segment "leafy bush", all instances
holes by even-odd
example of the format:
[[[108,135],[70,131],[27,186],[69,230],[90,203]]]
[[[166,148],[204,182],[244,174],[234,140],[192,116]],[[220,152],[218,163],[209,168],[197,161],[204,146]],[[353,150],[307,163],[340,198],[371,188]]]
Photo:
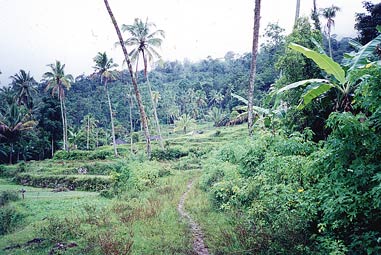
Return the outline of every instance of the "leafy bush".
[[[13,191],[2,191],[0,194],[0,207],[4,206],[5,205],[11,201],[15,201],[19,199],[17,192]]]
[[[97,151],[93,151],[87,158],[90,160],[94,160],[98,159],[100,160],[104,160],[108,157],[113,156],[113,152],[112,151],[102,150],[95,150]]]
[[[81,219],[78,217],[65,217],[61,218],[55,217],[48,217],[43,223],[39,225],[39,232],[43,238],[49,240],[54,243],[68,241],[66,240],[75,239],[85,234],[80,227],[81,223]]]
[[[152,158],[160,161],[169,160],[179,159],[180,158],[188,155],[188,152],[176,147],[167,147],[163,150],[159,149],[156,149],[152,150],[152,155],[151,153]]]
[[[134,133],[133,132],[131,136],[132,142],[132,143],[136,143],[139,142],[140,137],[139,134],[140,133],[135,132]]]
[[[53,159],[58,160],[84,160],[88,158],[88,155],[92,152],[86,151],[74,150],[69,152],[67,151],[62,150],[55,152]]]
[[[103,160],[113,155],[112,151],[106,150],[102,149],[104,150],[87,151],[77,150],[68,151],[70,152],[60,150],[55,153],[53,159],[58,160],[97,160],[95,159]]]
[[[141,162],[133,162],[128,165],[127,168],[129,171],[129,177],[127,183],[128,185],[132,186],[132,188],[139,190],[143,190],[156,184],[157,179],[159,178],[160,174],[161,167],[156,162],[152,161],[148,161],[140,163]]]
[[[0,207],[0,235],[3,235],[12,232],[18,224],[22,221],[24,217],[15,207],[9,206],[4,206]]]
[[[112,198],[117,195],[121,195],[120,194],[128,189],[127,185],[131,174],[130,171],[129,167],[125,165],[117,169],[117,171],[113,171],[110,173],[110,177],[113,182],[113,183],[110,189],[102,190],[100,194],[102,196],[108,198]]]
[[[91,164],[84,164],[82,167],[86,168],[88,174],[97,175],[107,175],[114,171],[117,172],[119,172],[124,163],[117,161],[115,162],[98,162]]]

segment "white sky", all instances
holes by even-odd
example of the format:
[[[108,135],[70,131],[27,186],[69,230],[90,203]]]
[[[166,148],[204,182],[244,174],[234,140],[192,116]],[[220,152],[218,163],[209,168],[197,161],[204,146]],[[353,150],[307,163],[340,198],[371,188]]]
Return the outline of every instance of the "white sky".
[[[59,60],[66,64],[66,73],[71,73],[74,77],[83,73],[88,74],[92,73],[93,57],[100,51],[106,51],[120,66],[123,58],[121,49],[113,47],[117,37],[102,0],[0,0],[0,69],[2,73],[0,77],[0,86],[6,85],[11,81],[7,78],[22,69],[29,70],[38,82],[41,78],[42,74],[48,70],[47,64]],[[137,1],[117,0],[108,0],[119,24],[132,24],[135,17],[144,19],[148,17],[150,21],[155,23],[158,29],[162,29],[167,33],[160,52],[164,60],[182,60],[186,58],[194,61],[205,58],[210,55],[214,58],[223,57],[228,50],[238,53],[250,52],[252,37],[254,0],[141,0]],[[277,22],[290,33],[294,20],[296,0],[263,0],[261,25],[262,31],[269,22]],[[355,12],[366,12],[362,7],[362,0],[317,0],[318,8],[327,7],[333,4],[343,9],[337,15],[335,28],[333,32],[343,36],[354,36],[354,18]],[[309,15],[312,8],[312,0],[301,0],[301,16]]]

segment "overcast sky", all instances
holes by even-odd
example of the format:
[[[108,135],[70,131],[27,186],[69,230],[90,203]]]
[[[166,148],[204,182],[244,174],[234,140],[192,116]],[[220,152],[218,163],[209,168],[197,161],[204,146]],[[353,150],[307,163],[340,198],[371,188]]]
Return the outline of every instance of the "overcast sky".
[[[74,77],[83,73],[88,74],[92,73],[93,57],[100,51],[106,51],[118,64],[122,63],[123,56],[120,48],[115,48],[114,44],[117,40],[116,34],[102,0],[0,0],[0,69],[2,73],[0,77],[1,86],[6,85],[11,81],[7,78],[22,69],[30,72],[38,82],[43,73],[49,70],[46,65],[55,61],[59,60],[66,64],[66,73],[71,73]],[[215,58],[223,57],[227,51],[233,51],[237,53],[243,53],[251,51],[254,0],[141,0],[137,1],[117,0],[108,0],[119,24],[131,24],[136,16],[143,19],[147,18],[167,33],[160,52],[164,60],[184,60],[184,58],[194,61],[211,56]],[[270,22],[279,22],[280,26],[290,33],[294,20],[296,0],[264,0],[262,4],[261,31]],[[343,36],[355,36],[354,25],[355,12],[364,12],[362,5],[362,0],[317,0],[318,8],[327,7],[333,4],[343,9],[337,14],[336,25],[333,32]],[[312,0],[301,0],[301,16],[309,16],[312,8]]]

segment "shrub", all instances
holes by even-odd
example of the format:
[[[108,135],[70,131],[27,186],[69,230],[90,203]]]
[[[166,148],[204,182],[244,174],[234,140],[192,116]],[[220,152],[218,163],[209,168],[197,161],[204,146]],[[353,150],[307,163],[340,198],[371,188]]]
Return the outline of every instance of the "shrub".
[[[132,142],[132,143],[136,143],[139,142],[140,136],[139,138],[139,133],[135,132],[134,133],[133,132],[131,136]]]
[[[19,223],[23,220],[24,216],[15,208],[11,206],[2,206],[4,207],[0,207],[0,235],[3,235],[12,232]]]
[[[108,157],[113,156],[113,155],[112,151],[100,150],[95,150],[97,151],[93,151],[88,157],[89,160],[96,160],[94,159],[104,160]]]
[[[156,163],[152,161],[147,161],[142,163],[136,162],[134,162],[128,165],[129,173],[129,178],[127,182],[130,185],[134,188],[138,190],[143,190],[156,184],[157,180],[159,177],[159,175],[161,167]]]
[[[194,147],[191,147],[189,150],[189,154],[198,158],[200,158],[205,155],[212,150],[211,149],[210,147],[202,146],[204,147],[198,146]]]
[[[156,149],[152,150],[152,155],[151,153],[152,158],[160,161],[167,160],[171,160],[178,159],[180,158],[188,155],[188,153],[187,151],[183,151],[182,149],[174,147],[168,147],[163,150],[159,149]]]
[[[5,205],[11,201],[15,201],[19,199],[17,192],[13,191],[2,191],[0,194],[0,207],[4,206]]]
[[[75,239],[83,235],[84,233],[80,228],[81,223],[81,219],[77,217],[66,217],[62,218],[52,217],[48,217],[44,222],[39,225],[39,230],[40,234],[43,238],[51,241],[55,243],[60,242],[64,242],[70,239]]]
[[[97,163],[90,164],[86,164],[81,167],[83,167],[87,169],[89,174],[96,175],[107,175],[111,173],[112,171],[119,172],[121,167],[122,167],[122,163],[120,162],[95,162]]]
[[[53,159],[58,160],[93,160],[97,159],[102,160],[106,159],[108,157],[113,155],[112,151],[102,149],[102,150],[89,151],[77,150],[73,150],[68,152],[66,151],[57,151],[54,155]]]

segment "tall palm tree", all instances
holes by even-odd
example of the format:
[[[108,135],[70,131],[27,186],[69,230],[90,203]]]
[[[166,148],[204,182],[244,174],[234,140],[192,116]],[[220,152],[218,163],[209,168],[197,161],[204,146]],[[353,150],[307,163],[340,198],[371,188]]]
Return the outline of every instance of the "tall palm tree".
[[[328,41],[330,57],[332,58],[331,36],[331,30],[332,28],[335,24],[334,18],[336,17],[336,13],[341,10],[340,9],[339,7],[332,5],[333,6],[321,9],[321,13],[324,18],[327,19],[326,28],[326,32],[328,36]]]
[[[254,85],[256,70],[257,55],[258,49],[259,32],[260,26],[260,16],[261,4],[261,0],[255,0],[254,17],[253,41],[252,46],[252,58],[250,72],[249,82],[248,101],[248,122],[249,136],[252,136],[253,130],[252,131],[253,123],[253,101]]]
[[[42,77],[47,80],[46,90],[52,89],[52,95],[57,94],[60,101],[61,116],[62,120],[63,130],[63,144],[64,150],[68,151],[69,149],[68,142],[67,123],[65,102],[65,89],[69,91],[72,81],[73,83],[73,76],[64,72],[65,64],[61,64],[61,62],[56,60],[55,64],[51,64],[47,65],[51,68],[51,72],[46,72]]]
[[[150,97],[153,110],[158,133],[160,137],[159,141],[162,149],[164,148],[161,133],[159,121],[157,113],[157,109],[153,99],[152,91],[148,77],[148,64],[155,58],[162,58],[159,54],[155,49],[156,47],[160,47],[165,34],[163,30],[157,30],[151,31],[156,27],[154,23],[148,22],[147,18],[145,22],[138,18],[137,17],[132,25],[122,25],[122,31],[130,33],[130,37],[124,42],[128,46],[132,46],[134,47],[130,53],[131,59],[136,62],[136,75],[138,74],[139,56],[141,55],[143,59],[144,67],[144,72]]]
[[[115,157],[119,156],[118,155],[116,144],[115,133],[115,129],[114,124],[112,107],[107,85],[109,80],[115,79],[116,75],[115,71],[110,70],[118,65],[117,64],[113,62],[113,58],[108,58],[106,52],[102,53],[98,52],[94,59],[93,59],[96,65],[94,67],[96,74],[100,76],[101,82],[102,83],[103,82],[106,94],[108,101],[110,115],[111,127],[114,152]]]
[[[17,100],[18,105],[22,104],[26,106],[30,111],[33,107],[33,102],[32,93],[36,93],[38,91],[32,86],[35,82],[34,78],[30,75],[30,72],[27,73],[27,72],[21,69],[20,72],[10,77],[13,81],[12,82],[14,90],[15,88]]]
[[[142,101],[139,89],[138,88],[136,78],[134,75],[130,58],[127,50],[124,44],[124,41],[118,25],[116,20],[109,5],[108,0],[104,0],[105,6],[111,19],[113,24],[119,40],[119,44],[121,45],[122,49],[128,68],[131,78],[137,102],[139,109],[141,120],[142,125],[144,130],[144,134],[146,139],[146,146],[147,156],[150,160],[151,156],[151,144],[150,135],[148,127],[147,115],[146,115]]]

